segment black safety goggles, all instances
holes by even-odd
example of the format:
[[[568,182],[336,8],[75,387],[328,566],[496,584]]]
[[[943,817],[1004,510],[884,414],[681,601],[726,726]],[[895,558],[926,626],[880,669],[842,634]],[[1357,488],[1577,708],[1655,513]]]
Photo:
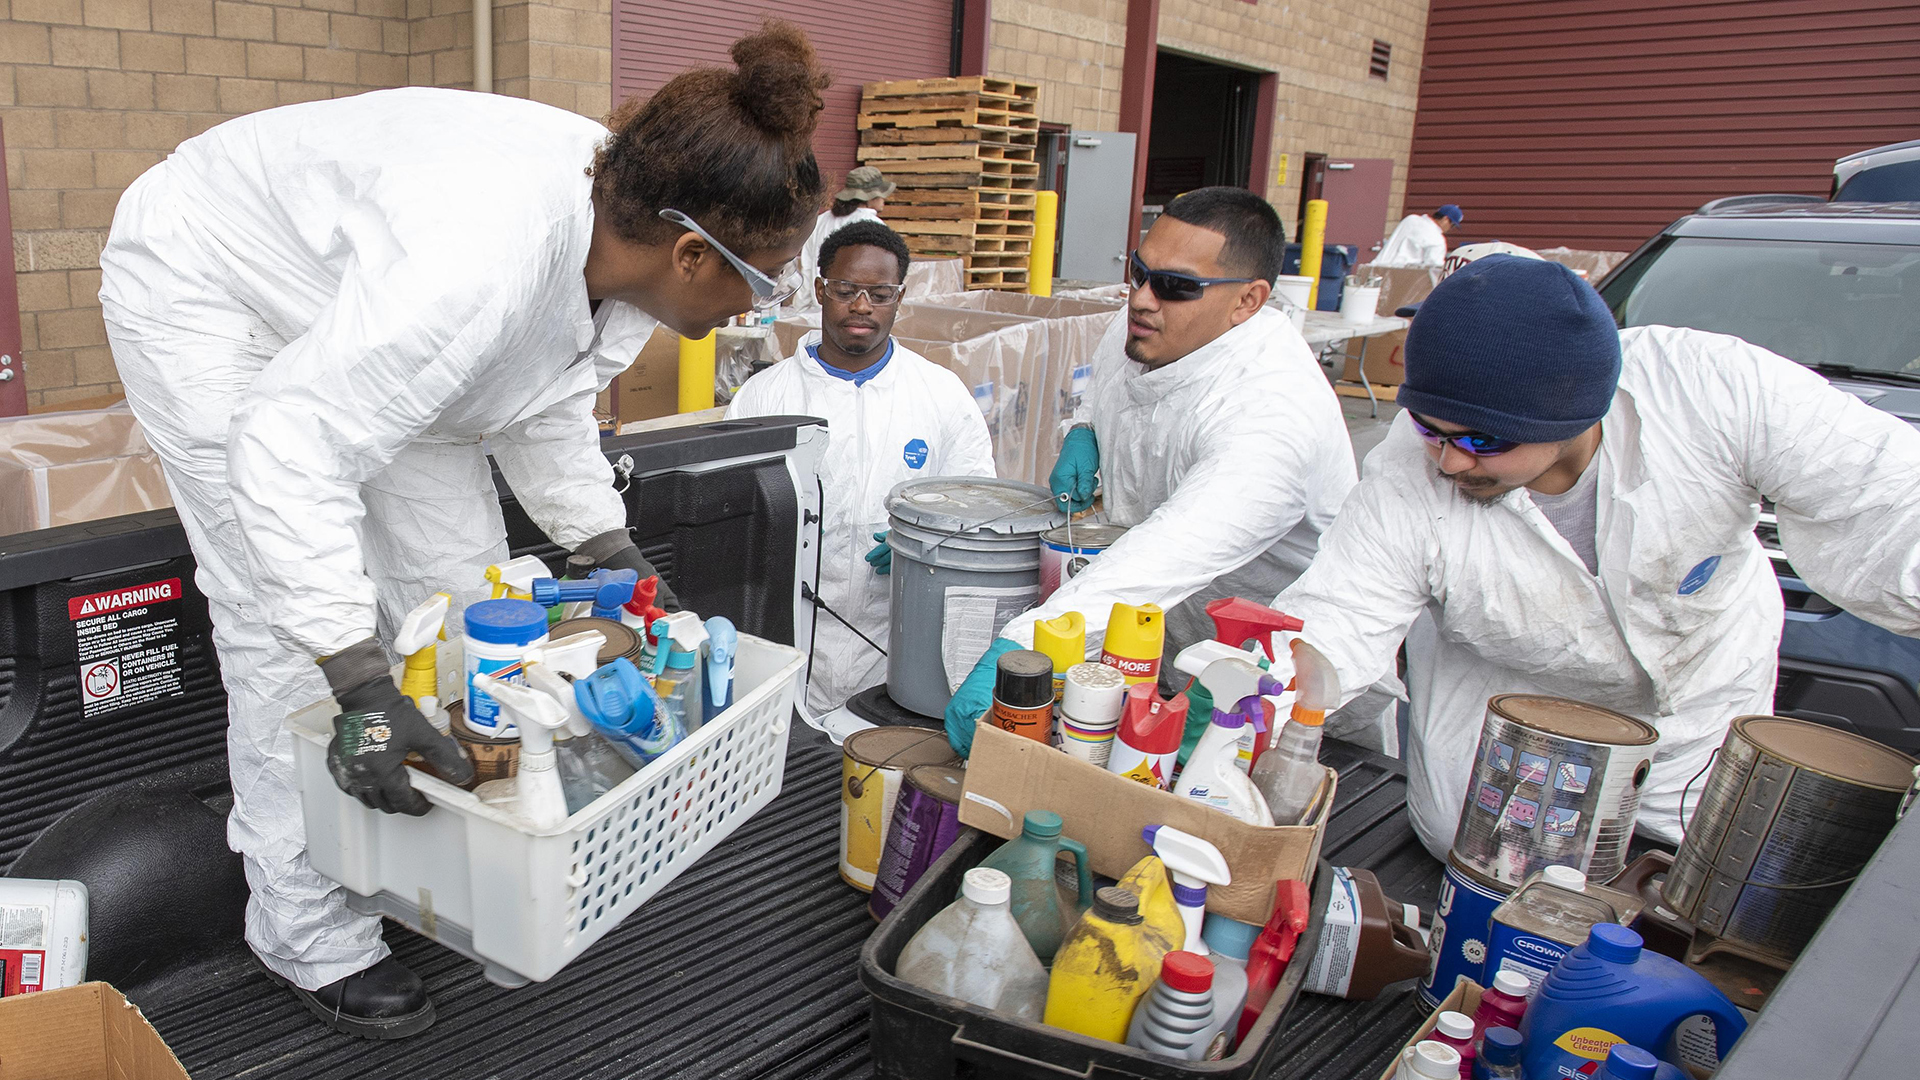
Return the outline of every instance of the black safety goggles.
[[[1136,249],[1129,255],[1129,278],[1134,288],[1146,286],[1162,301],[1188,301],[1200,298],[1207,287],[1214,285],[1250,283],[1259,279],[1249,278],[1201,278],[1179,272],[1151,269],[1141,259]]]

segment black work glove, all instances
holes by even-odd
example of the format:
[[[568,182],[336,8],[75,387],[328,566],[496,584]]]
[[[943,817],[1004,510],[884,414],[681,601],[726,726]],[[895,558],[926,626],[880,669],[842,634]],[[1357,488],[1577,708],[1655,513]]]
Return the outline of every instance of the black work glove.
[[[641,553],[625,529],[617,529],[598,535],[584,542],[575,549],[573,554],[593,559],[596,569],[635,570],[642,581],[651,576],[660,579],[654,605],[669,613],[678,612],[682,609],[677,597],[666,580]]]
[[[427,799],[412,788],[405,763],[408,753],[417,753],[441,778],[462,785],[473,777],[473,766],[456,741],[438,732],[392,682],[383,650],[371,637],[320,661],[341,710],[334,720],[335,734],[328,747],[328,767],[338,786],[370,808],[421,817],[432,808]]]

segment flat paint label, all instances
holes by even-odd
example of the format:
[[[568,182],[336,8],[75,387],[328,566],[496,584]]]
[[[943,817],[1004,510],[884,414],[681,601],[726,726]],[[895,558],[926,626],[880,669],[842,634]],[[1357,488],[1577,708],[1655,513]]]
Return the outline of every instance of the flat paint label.
[[[1597,1061],[1604,1062],[1611,1048],[1615,1045],[1625,1044],[1629,1041],[1603,1029],[1591,1027],[1578,1027],[1567,1031],[1554,1041],[1554,1045],[1567,1053]]]
[[[74,597],[67,602],[76,637],[82,716],[88,718],[182,694],[180,612],[183,595],[181,579],[175,578],[102,593]]]

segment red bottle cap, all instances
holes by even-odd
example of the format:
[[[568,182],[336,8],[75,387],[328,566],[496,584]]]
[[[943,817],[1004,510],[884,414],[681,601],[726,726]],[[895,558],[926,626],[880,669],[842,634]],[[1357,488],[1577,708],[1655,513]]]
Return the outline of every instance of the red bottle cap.
[[[1160,699],[1154,683],[1144,682],[1128,686],[1118,736],[1125,743],[1145,753],[1163,754],[1176,752],[1183,742],[1189,700],[1184,693],[1176,695],[1171,701]]]
[[[1214,965],[1205,957],[1186,951],[1173,951],[1165,956],[1161,978],[1171,989],[1188,993],[1199,993],[1210,989],[1214,978]]]

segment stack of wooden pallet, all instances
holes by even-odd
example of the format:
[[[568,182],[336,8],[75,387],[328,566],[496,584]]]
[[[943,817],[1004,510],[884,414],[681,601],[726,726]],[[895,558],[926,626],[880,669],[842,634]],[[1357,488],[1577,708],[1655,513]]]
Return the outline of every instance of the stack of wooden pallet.
[[[1036,160],[1038,125],[1036,84],[978,76],[974,77],[868,83],[863,88],[858,160],[879,168],[897,187],[882,214],[917,256],[965,258],[969,288],[1025,290],[1040,168]]]

